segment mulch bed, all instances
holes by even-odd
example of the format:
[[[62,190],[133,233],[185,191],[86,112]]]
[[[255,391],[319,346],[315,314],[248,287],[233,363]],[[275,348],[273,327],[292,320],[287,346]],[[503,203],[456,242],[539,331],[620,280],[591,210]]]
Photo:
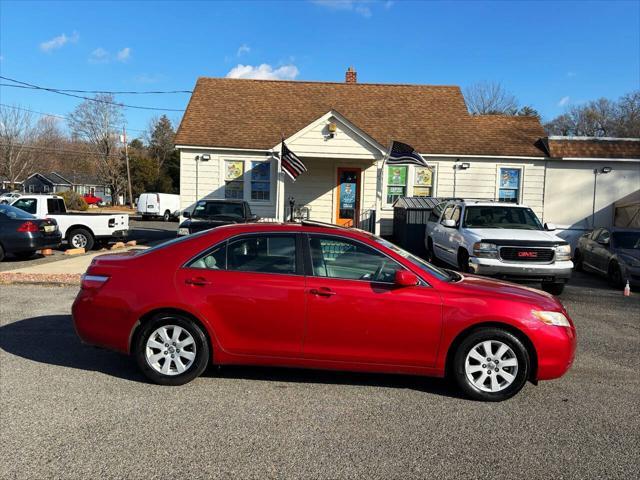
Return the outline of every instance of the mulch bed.
[[[0,272],[0,284],[35,284],[56,286],[57,285],[80,285],[81,274],[46,274],[42,273],[32,274],[18,273],[4,272]]]

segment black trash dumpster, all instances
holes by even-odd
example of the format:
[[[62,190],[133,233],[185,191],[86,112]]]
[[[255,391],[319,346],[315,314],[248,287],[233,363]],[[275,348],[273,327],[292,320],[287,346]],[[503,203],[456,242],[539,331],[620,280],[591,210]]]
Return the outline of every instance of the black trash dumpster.
[[[399,197],[394,204],[393,231],[394,242],[401,247],[410,252],[422,257],[426,256],[426,249],[424,244],[425,230],[429,215],[434,207],[443,200],[433,197]]]

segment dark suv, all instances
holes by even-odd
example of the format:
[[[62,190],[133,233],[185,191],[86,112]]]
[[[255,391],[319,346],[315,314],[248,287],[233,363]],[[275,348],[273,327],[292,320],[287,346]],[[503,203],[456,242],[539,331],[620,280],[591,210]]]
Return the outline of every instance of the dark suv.
[[[243,223],[255,222],[259,220],[258,216],[252,213],[249,205],[246,201],[238,200],[201,200],[197,202],[192,210],[183,212],[183,216],[187,219],[179,225],[177,234],[181,236],[225,225]]]

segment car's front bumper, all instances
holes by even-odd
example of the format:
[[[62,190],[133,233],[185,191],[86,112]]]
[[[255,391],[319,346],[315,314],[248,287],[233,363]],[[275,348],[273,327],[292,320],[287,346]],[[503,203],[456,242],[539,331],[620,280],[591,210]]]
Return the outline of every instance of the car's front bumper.
[[[504,262],[498,259],[494,259],[471,257],[469,261],[469,266],[472,272],[476,274],[504,278],[525,279],[549,281],[562,281],[566,282],[571,276],[573,265],[573,261],[558,261],[550,264],[520,263],[510,263]]]

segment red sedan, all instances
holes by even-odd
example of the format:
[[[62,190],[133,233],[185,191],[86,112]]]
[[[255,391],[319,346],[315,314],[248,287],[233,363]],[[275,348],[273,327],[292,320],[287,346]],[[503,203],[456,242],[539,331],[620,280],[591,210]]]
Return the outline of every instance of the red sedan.
[[[572,366],[576,342],[576,331],[564,307],[555,297],[530,288],[437,268],[380,238],[358,230],[307,224],[235,224],[183,237],[145,251],[98,256],[88,269],[72,311],[77,333],[85,342],[134,355],[141,370],[152,381],[166,385],[182,385],[200,375],[209,364],[248,364],[413,374],[441,377],[450,374],[469,397],[499,402],[516,394],[527,382],[560,377]]]

